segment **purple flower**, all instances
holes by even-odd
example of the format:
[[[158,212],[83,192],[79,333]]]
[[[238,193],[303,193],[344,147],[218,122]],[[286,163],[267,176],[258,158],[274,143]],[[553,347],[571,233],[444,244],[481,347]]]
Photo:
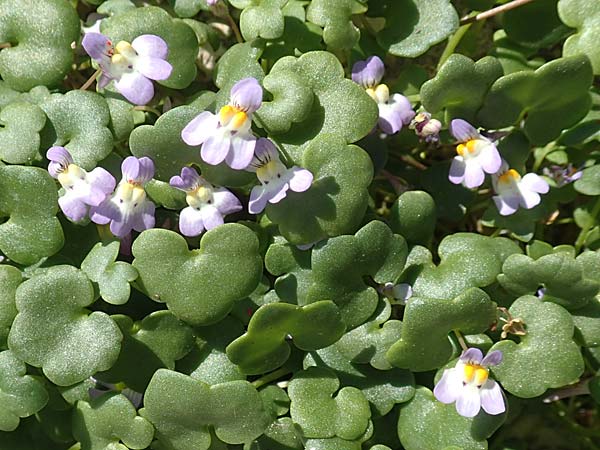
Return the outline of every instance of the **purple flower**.
[[[246,169],[252,160],[256,143],[256,138],[251,132],[252,115],[260,106],[262,102],[262,89],[257,80],[253,78],[246,78],[236,83],[231,90],[230,103],[221,108],[218,115],[205,111],[193,119],[182,131],[182,138],[185,143],[192,146],[202,145],[201,156],[206,163],[216,165],[224,161],[233,169]]]
[[[538,205],[541,200],[540,194],[546,194],[549,190],[549,186],[547,182],[535,173],[529,173],[521,177],[517,171],[509,168],[507,163],[503,161],[500,169],[492,178],[492,183],[494,190],[498,195],[494,196],[493,199],[501,215],[510,215],[516,212],[520,206],[526,209],[530,209]]]
[[[74,163],[71,155],[65,147],[55,146],[48,150],[46,156],[50,161],[48,168],[50,175],[59,181],[64,191],[58,201],[60,207],[67,218],[74,222],[79,222],[87,216],[90,206],[99,206],[114,189],[116,182],[113,176],[107,171],[99,166],[89,173]]]
[[[106,224],[110,222],[110,229],[113,234],[120,238],[124,237],[133,230],[140,231],[154,227],[155,223],[154,213],[155,205],[148,199],[144,188],[146,183],[151,180],[154,174],[154,163],[149,157],[138,158],[130,156],[123,161],[121,168],[123,177],[114,193],[97,207],[91,208],[90,213],[91,220],[98,224]]]
[[[433,392],[437,400],[446,404],[456,402],[456,410],[461,416],[470,418],[476,416],[482,407],[487,414],[494,415],[503,413],[506,409],[501,389],[497,382],[489,378],[489,371],[488,367],[498,365],[502,360],[502,353],[496,350],[488,353],[484,359],[482,352],[476,348],[470,348],[462,353],[455,367],[450,369],[445,369],[442,377],[436,385]]]
[[[199,176],[195,170],[189,167],[183,167],[180,176],[173,176],[170,180],[170,185],[187,193],[186,201],[189,206],[181,210],[179,225],[180,232],[185,236],[192,237],[200,235],[205,229],[210,230],[224,224],[224,216],[241,210],[242,206],[239,200],[228,190],[222,187],[215,187]]]
[[[564,168],[558,165],[553,165],[549,167],[545,167],[543,170],[543,174],[555,181],[557,187],[561,187],[565,185],[580,179],[583,174],[580,169],[575,169],[572,163],[569,163],[567,167]]]
[[[412,296],[413,292],[412,287],[406,283],[402,283],[396,284],[388,282],[378,288],[379,292],[387,298],[394,304],[405,305],[408,299]]]
[[[496,173],[500,168],[502,160],[494,143],[482,135],[469,123],[461,119],[453,119],[450,125],[450,130],[452,134],[460,143],[456,148],[458,155],[453,158],[449,173],[449,180],[455,184],[462,184],[468,188],[475,188],[483,184],[485,177],[485,173],[492,174]]]
[[[428,143],[435,143],[439,142],[439,133],[442,127],[441,121],[431,118],[431,114],[427,112],[421,112],[414,117],[410,124],[410,128],[415,130],[415,133],[421,141]]]
[[[272,142],[265,138],[260,138],[257,142],[255,155],[247,170],[255,172],[261,184],[252,188],[249,201],[249,212],[256,215],[265,209],[267,202],[276,203],[285,198],[289,189],[295,192],[303,192],[308,190],[313,180],[313,176],[311,172],[305,169],[295,166],[289,169],[284,166],[281,162],[276,147]]]
[[[149,102],[154,95],[154,88],[151,80],[165,80],[171,75],[172,67],[166,60],[168,53],[167,43],[160,37],[153,35],[140,35],[130,43],[122,40],[115,45],[105,36],[99,33],[86,33],[82,41],[82,45],[91,58],[97,61],[102,71],[98,84],[99,89],[105,87],[111,80],[115,80],[115,87],[127,100],[137,105],[143,105]]]
[[[399,94],[393,94],[390,100],[389,88],[384,84],[379,84],[384,74],[384,65],[380,58],[376,56],[372,56],[363,61],[359,61],[355,63],[352,69],[352,80],[366,89],[367,94],[378,104],[379,114],[379,118],[378,123],[383,132],[387,134],[393,134],[399,131],[403,125],[408,125],[415,115],[412,106],[407,98]]]

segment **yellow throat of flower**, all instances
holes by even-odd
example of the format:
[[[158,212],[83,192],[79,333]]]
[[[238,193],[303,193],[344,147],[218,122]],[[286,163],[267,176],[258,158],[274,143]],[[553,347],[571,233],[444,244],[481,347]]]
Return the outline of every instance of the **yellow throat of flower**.
[[[389,99],[389,89],[386,84],[380,84],[374,88],[367,88],[366,91],[369,96],[374,100],[379,103],[386,103]]]
[[[226,105],[221,108],[219,112],[219,118],[221,125],[225,126],[229,126],[232,130],[238,130],[244,127],[248,119],[247,113],[231,105]]]
[[[521,178],[521,177],[517,171],[513,169],[508,170],[498,177],[498,183],[505,184],[510,184],[514,182],[518,182]]]
[[[86,172],[75,164],[69,164],[65,170],[59,174],[57,178],[61,185],[65,188],[74,184],[79,180],[85,180],[86,176]]]
[[[212,189],[209,187],[200,185],[194,190],[189,192],[186,196],[186,201],[189,206],[199,209],[203,205],[208,203],[212,203]]]
[[[474,383],[478,386],[482,386],[487,380],[489,375],[489,371],[484,367],[478,364],[466,363],[463,369],[463,381],[466,383]]]
[[[277,177],[280,173],[282,168],[282,164],[276,160],[272,160],[257,169],[256,172],[257,178],[263,183],[267,182]]]
[[[114,49],[114,52],[111,58],[111,62],[116,65],[127,65],[131,58],[135,57],[137,54],[129,42],[125,41],[121,41],[117,43]]]
[[[117,189],[116,197],[123,202],[127,202],[134,203],[134,206],[137,206],[137,204],[145,200],[146,194],[144,188],[138,183],[130,181],[125,182],[121,182]]]
[[[472,139],[464,143],[459,144],[456,148],[457,154],[464,157],[465,153],[472,154],[476,151],[476,148],[477,140]]]

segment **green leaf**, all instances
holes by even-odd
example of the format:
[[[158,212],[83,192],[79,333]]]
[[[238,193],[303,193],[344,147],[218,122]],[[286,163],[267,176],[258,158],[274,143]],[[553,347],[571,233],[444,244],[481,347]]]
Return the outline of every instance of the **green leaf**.
[[[141,112],[134,109],[136,107],[129,102],[116,98],[110,97],[107,95],[105,99],[109,108],[110,118],[109,128],[115,137],[115,141],[125,141],[129,136],[135,126],[135,114]]]
[[[460,54],[452,54],[433,78],[422,85],[420,93],[424,108],[431,113],[436,113],[444,109],[446,110],[445,118],[448,123],[455,118],[461,118],[471,123],[475,123],[476,114],[482,105],[488,91],[494,82],[504,74],[501,64],[496,58],[489,56],[483,58],[475,62],[469,58]]]
[[[252,0],[249,5],[245,6],[240,16],[240,30],[243,36],[246,41],[251,41],[256,38],[273,39],[279,38],[283,34],[284,28],[284,17],[281,8],[286,4],[287,0]],[[233,1],[233,6],[238,7],[239,2]]]
[[[337,349],[353,363],[369,363],[375,368],[381,370],[388,370],[392,367],[385,357],[386,352],[394,343],[400,339],[401,335],[402,322],[398,320],[389,320],[392,312],[392,307],[387,299],[382,299],[379,303],[378,307],[370,321],[346,333],[335,345]]]
[[[535,48],[548,47],[554,44],[568,34],[570,30],[560,20],[557,10],[557,6],[558,0],[545,0],[525,4],[520,7],[505,12],[502,16],[502,27],[510,39],[517,42],[522,45]],[[563,56],[569,56],[564,53]],[[535,22],[535,26],[531,25]]]
[[[297,372],[289,383],[288,394],[291,400],[290,415],[293,421],[301,428],[303,436],[307,438],[328,438],[337,437],[348,440],[355,440],[361,437],[367,429],[371,413],[368,401],[359,389],[347,386],[340,389],[340,382],[333,372],[327,369],[318,367],[311,367],[306,370]]]
[[[220,98],[220,103],[225,104],[229,98],[230,90],[237,81],[249,77],[255,77],[260,83],[264,77],[264,72],[258,60],[261,56],[264,49],[259,40],[256,41],[236,44],[231,47],[220,57],[215,69],[214,75],[215,83],[220,89],[224,98]]]
[[[91,281],[98,283],[101,297],[109,303],[116,305],[121,305],[127,302],[130,296],[130,283],[137,279],[137,271],[128,263],[121,261],[115,262],[119,253],[120,241],[114,241],[105,245],[101,242],[97,243],[88,254],[82,263],[81,268]]]
[[[409,243],[426,245],[432,238],[436,223],[436,205],[432,197],[427,193],[423,191],[407,191],[400,195],[396,200],[392,206],[389,219],[392,232],[402,235]]]
[[[438,368],[447,363],[452,356],[453,349],[447,334],[454,330],[459,330],[465,334],[474,334],[486,331],[496,319],[496,305],[485,292],[476,288],[470,288],[452,299],[425,298],[413,295],[408,301],[404,313],[402,330],[400,340],[391,346],[386,355],[389,362],[394,366],[420,372]]]
[[[62,0],[41,0],[33,2],[24,2],[20,0],[1,0],[0,5],[0,43],[10,43],[12,47],[1,49],[0,54],[0,75],[9,86],[20,91],[26,91],[38,85],[54,86],[59,84],[70,70],[73,62],[73,51],[70,44],[79,40],[80,26],[78,15],[70,3]]]
[[[572,28],[576,28],[578,32],[568,37],[564,44],[563,51],[563,56],[570,56],[583,53],[591,60],[594,72],[596,75],[600,74],[600,50],[597,44],[597,31],[600,26],[600,14],[597,3],[593,0],[560,0],[558,3],[558,13],[562,22]]]
[[[523,130],[533,144],[544,145],[558,137],[562,130],[576,124],[584,117],[590,108],[591,102],[589,90],[593,77],[591,64],[586,56],[580,55],[553,60],[534,72],[518,72],[503,76],[494,82],[487,95],[483,106],[478,115],[480,121],[483,126],[493,129],[511,126],[523,120]]]
[[[93,169],[97,164],[111,153],[113,146],[113,136],[108,127],[110,122],[110,111],[105,99],[100,95],[92,92],[77,90],[73,90],[63,95],[55,94],[50,97],[40,105],[48,117],[49,125],[48,138],[52,144],[66,147],[73,157],[75,163],[87,170]]]
[[[483,410],[473,418],[466,418],[459,415],[456,411],[454,404],[444,404],[436,400],[430,390],[425,387],[418,387],[414,399],[402,407],[398,423],[398,434],[403,447],[407,450],[436,449],[487,450],[488,446],[486,441],[503,422],[506,418],[506,413],[494,416],[486,414]]]
[[[206,8],[206,0],[171,0],[173,7],[174,12],[176,13],[178,17],[187,18],[191,18],[195,16],[202,10]]]
[[[496,343],[489,351],[498,350],[503,353],[503,361],[492,369],[494,376],[508,392],[519,397],[526,398],[537,397],[550,388],[557,388],[576,382],[583,372],[584,364],[579,348],[573,341],[573,321],[569,313],[559,305],[547,302],[542,302],[535,296],[523,296],[516,300],[509,309],[511,316],[523,320],[527,335],[520,337],[520,343],[507,340]]]
[[[208,450],[211,445],[210,427],[214,427],[216,435],[220,440],[229,444],[239,444],[253,440],[263,433],[271,421],[270,416],[265,412],[262,400],[254,387],[246,381],[234,381],[211,386],[182,374],[159,368],[152,379],[145,394],[144,401],[145,407],[141,412],[143,416],[152,422],[156,429],[155,437],[160,447],[175,450]]]
[[[248,296],[258,285],[262,272],[262,261],[258,251],[258,240],[253,232],[245,226],[237,224],[225,224],[204,234],[200,242],[200,249],[189,251],[186,240],[180,235],[171,231],[159,229],[146,230],[134,242],[132,252],[135,258],[133,264],[139,274],[138,284],[156,301],[165,302],[174,315],[180,319],[195,325],[207,325],[218,322],[228,314],[236,301]]]
[[[188,86],[196,76],[196,67],[195,62],[198,51],[198,44],[195,34],[191,28],[181,20],[174,19],[162,8],[151,6],[136,8],[102,20],[101,25],[101,31],[115,42],[124,41],[130,42],[137,37],[144,34],[154,34],[164,39],[168,46],[169,52],[167,60],[173,67],[172,75],[166,80],[156,81],[161,85],[175,89],[182,89]]]
[[[152,441],[154,430],[151,424],[144,418],[137,416],[136,410],[127,397],[117,393],[109,393],[92,400],[88,403],[83,401],[78,402],[73,418],[73,433],[75,438],[80,444],[81,450],[113,450],[144,449],[148,447]]]
[[[408,0],[404,1],[384,0],[372,6],[369,11],[369,16],[385,18],[385,27],[377,33],[377,42],[390,53],[396,56],[414,58],[424,53],[432,46],[442,41],[451,35],[458,27],[458,15],[451,3],[447,0],[438,0],[428,1]]]
[[[357,146],[345,144],[339,136],[323,134],[311,141],[303,154],[301,166],[309,170],[314,176],[313,184],[305,193],[288,192],[286,198],[277,204],[268,204],[266,210],[268,218],[279,227],[280,233],[292,244],[308,244],[333,236],[355,231],[361,221],[367,206],[368,198],[367,188],[370,184],[373,174],[372,163],[367,153]]]
[[[575,181],[574,186],[575,190],[585,195],[594,196],[600,195],[600,165],[593,165],[583,170],[581,178]]]
[[[287,336],[291,335],[295,346],[304,351],[311,351],[331,345],[342,336],[345,326],[341,319],[339,310],[332,301],[319,301],[303,307],[283,303],[275,303],[264,305],[258,309],[251,319],[246,333],[232,342],[227,348],[227,355],[231,361],[239,366],[245,374],[260,374],[276,369],[285,363],[289,357],[291,350],[289,345],[285,341]]]
[[[349,329],[356,327],[366,321],[375,310],[378,302],[378,293],[364,282],[363,277],[370,276],[375,282],[380,284],[396,280],[401,273],[408,254],[406,242],[401,236],[393,234],[384,222],[372,221],[359,230],[355,235],[331,238],[313,250],[312,255],[313,284],[307,295],[308,302],[324,299],[331,299],[338,305],[343,319]]]
[[[20,264],[34,264],[43,257],[52,255],[59,251],[63,245],[64,239],[62,229],[58,220],[55,216],[58,210],[58,198],[56,184],[47,171],[39,168],[15,166],[0,166],[0,218],[9,217],[9,219],[0,225],[0,249],[7,257]]]
[[[137,392],[144,392],[154,373],[160,368],[174,369],[176,360],[182,359],[191,349],[194,343],[194,337],[192,329],[176,318],[168,311],[157,311],[148,315],[140,322],[134,322],[130,317],[123,315],[110,316],[119,327],[124,337],[119,357],[112,367],[106,372],[98,374],[97,378],[114,384],[123,382],[128,387]]]
[[[556,303],[568,309],[576,309],[584,306],[594,298],[600,289],[600,279],[595,272],[589,273],[586,269],[588,265],[594,266],[600,263],[600,255],[590,252],[583,254],[576,258],[571,254],[564,252],[557,252],[534,259],[524,255],[512,255],[505,261],[502,269],[503,273],[498,276],[498,281],[508,291],[519,296],[527,294],[535,294],[541,285],[546,289],[542,301]]]
[[[186,193],[173,187],[167,182],[154,179],[148,182],[145,187],[146,192],[150,198],[156,205],[160,205],[168,209],[176,210],[180,210],[187,206],[186,200]]]
[[[115,323],[105,313],[97,311],[90,313],[85,308],[94,302],[93,287],[84,274],[71,266],[53,266],[43,273],[23,282],[16,291],[16,306],[19,311],[11,328],[8,340],[10,349],[21,359],[32,366],[41,368],[48,379],[59,386],[68,386],[83,380],[100,370],[107,370],[115,362],[119,353],[122,335]]]
[[[596,297],[586,306],[571,313],[575,328],[575,338],[576,342],[585,347],[593,347],[600,346],[600,300]]]
[[[4,265],[0,265],[0,349],[7,349],[7,338],[13,321],[17,314],[15,302],[16,289],[23,280],[21,273],[18,269],[12,266]]]
[[[303,450],[304,448],[301,437],[292,420],[288,416],[275,420],[255,442],[244,444],[244,450]]]
[[[26,365],[15,356],[13,352],[7,350],[0,353],[0,402],[3,406],[0,410],[0,430],[5,431],[14,431],[18,426],[21,418],[30,416],[38,412],[45,406],[48,401],[48,394],[43,385],[38,379],[26,374],[27,370]]]
[[[40,161],[42,157],[39,152],[40,148],[40,132],[43,128],[46,122],[46,117],[43,111],[37,106],[29,103],[20,102],[10,104],[1,110],[0,115],[0,159],[10,164],[31,164],[35,161]]]
[[[353,24],[351,16],[364,13],[367,9],[364,1],[356,0],[314,0],[308,5],[306,16],[307,20],[323,28],[323,39],[329,48],[335,50],[350,49],[357,43],[360,36],[360,30]]]

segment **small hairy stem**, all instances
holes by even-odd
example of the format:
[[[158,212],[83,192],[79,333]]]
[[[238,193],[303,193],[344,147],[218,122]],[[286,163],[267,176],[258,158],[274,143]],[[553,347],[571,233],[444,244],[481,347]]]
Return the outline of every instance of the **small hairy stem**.
[[[102,72],[101,69],[97,69],[92,75],[80,88],[80,90],[87,90],[93,83],[96,79],[101,73]]]
[[[292,371],[284,367],[281,368],[262,377],[256,380],[251,383],[257,389],[262,386],[280,378],[288,374]]]
[[[514,0],[499,6],[483,12],[479,13],[475,15],[471,15],[464,17],[460,20],[460,24],[463,25],[471,23],[477,21],[486,19],[492,17],[496,15],[516,8],[525,4],[529,3],[535,0]]]

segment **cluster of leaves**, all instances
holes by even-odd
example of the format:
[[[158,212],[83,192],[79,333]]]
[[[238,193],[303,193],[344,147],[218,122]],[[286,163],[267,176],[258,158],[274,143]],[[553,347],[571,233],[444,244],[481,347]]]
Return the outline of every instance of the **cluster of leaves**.
[[[600,11],[596,0],[538,0],[486,20],[458,20],[461,15],[494,6],[492,1],[405,0],[218,0],[131,1],[127,0],[0,0],[0,449],[5,450],[314,450],[479,449],[494,448],[599,448],[600,355],[600,93],[593,77],[600,74]],[[257,217],[241,211],[199,238],[185,238],[175,230],[186,195],[167,184],[185,166],[195,166],[210,183],[229,187],[245,204],[256,177],[250,173],[204,163],[198,149],[182,142],[181,130],[202,111],[214,112],[227,103],[232,85],[246,77],[255,77],[265,89],[265,100],[255,115],[255,132],[276,142],[287,164],[308,168],[315,178],[308,192],[292,192]],[[409,127],[390,137],[376,132],[377,106],[363,88],[348,78],[354,62],[375,54],[385,59],[390,90],[408,95],[416,110],[428,111],[446,127],[456,117],[488,130],[502,130],[498,150],[516,170],[545,173],[552,188],[537,207],[508,216],[499,216],[486,184],[477,193],[448,181],[448,168],[456,143],[442,130],[439,143],[421,142]],[[155,177],[145,188],[157,207],[156,226],[119,243],[103,225],[69,222],[58,209],[59,187],[47,172],[46,150],[53,145],[65,146],[82,169],[103,167],[116,176],[124,156],[150,157],[156,165]],[[83,27],[100,18],[99,29],[116,42],[154,33],[166,41],[173,71],[148,106],[134,107],[113,89],[79,90],[94,70],[80,46]],[[508,412],[467,418],[434,398],[431,390],[445,368],[453,367],[465,344],[485,351],[500,350],[504,360],[490,372],[503,388]],[[404,306],[381,294],[385,284],[409,283],[413,294]],[[569,166],[583,173],[573,184],[557,176]]]

